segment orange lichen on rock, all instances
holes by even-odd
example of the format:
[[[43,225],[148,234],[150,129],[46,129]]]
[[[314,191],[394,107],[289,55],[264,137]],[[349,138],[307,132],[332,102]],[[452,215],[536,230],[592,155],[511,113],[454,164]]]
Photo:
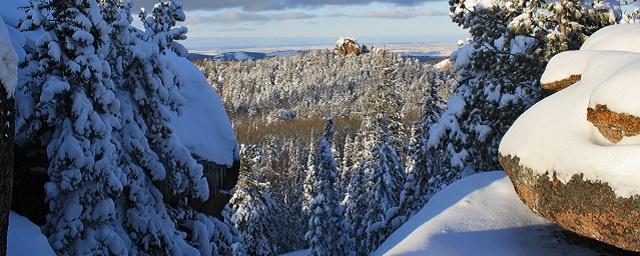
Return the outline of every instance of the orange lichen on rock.
[[[593,108],[587,108],[587,120],[593,124],[606,139],[613,143],[618,143],[625,137],[632,137],[640,134],[640,117],[635,116],[623,113],[617,113],[609,110],[606,105],[601,105],[597,104],[594,110]]]
[[[584,180],[582,174],[576,174],[566,183],[561,182],[553,172],[540,173],[521,165],[518,157],[500,155],[499,160],[504,169],[508,174],[521,200],[534,212],[556,223],[563,228],[584,236],[627,250],[640,252],[640,222],[640,196],[635,196],[628,198],[623,198],[616,196],[614,191],[607,183]]]
[[[542,88],[545,90],[556,92],[568,87],[576,83],[581,80],[582,76],[580,75],[571,75],[570,77],[565,79],[549,83],[543,84],[542,83]]]

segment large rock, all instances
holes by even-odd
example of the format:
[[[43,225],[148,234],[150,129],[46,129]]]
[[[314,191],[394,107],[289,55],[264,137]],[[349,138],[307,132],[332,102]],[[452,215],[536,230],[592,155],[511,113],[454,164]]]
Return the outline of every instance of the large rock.
[[[360,45],[355,38],[347,37],[341,37],[336,43],[336,45],[334,49],[334,54],[338,56],[354,55],[358,55],[369,52],[368,48],[364,45]]]
[[[612,245],[627,250],[640,252],[640,177],[640,105],[637,100],[640,96],[640,86],[637,82],[637,75],[640,71],[640,47],[626,47],[630,41],[624,37],[640,38],[640,25],[613,25],[596,33],[588,40],[580,51],[572,51],[557,55],[550,62],[541,80],[545,89],[558,91],[535,105],[518,118],[501,142],[499,160],[504,169],[508,173],[517,192],[523,202],[536,213],[555,222],[565,229]]]
[[[559,180],[556,172],[549,171],[542,174],[525,166],[521,165],[519,157],[499,155],[499,161],[509,176],[519,196],[524,203],[537,214],[555,222],[562,227],[573,232],[628,250],[640,252],[640,195],[629,198],[618,197],[607,183],[596,181],[585,180],[582,175],[576,174],[566,183]]]

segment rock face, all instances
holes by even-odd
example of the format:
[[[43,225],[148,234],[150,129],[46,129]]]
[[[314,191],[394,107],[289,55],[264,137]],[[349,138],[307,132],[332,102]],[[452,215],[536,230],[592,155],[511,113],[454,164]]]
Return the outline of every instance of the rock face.
[[[620,142],[625,137],[632,137],[640,134],[640,117],[624,113],[617,113],[612,111],[605,105],[598,105],[594,108],[587,108],[587,120],[592,123],[605,138],[614,144]]]
[[[543,83],[542,86],[543,90],[551,92],[556,92],[568,87],[572,85],[581,80],[581,75],[571,75],[567,78],[566,78],[556,81],[548,83]]]
[[[334,49],[334,54],[338,56],[355,55],[357,56],[364,53],[368,53],[369,52],[368,48],[364,45],[360,45],[355,38],[347,37],[341,37],[336,43],[336,45]]]
[[[518,157],[499,155],[499,161],[511,179],[518,194],[523,202],[536,213],[558,224],[563,228],[588,237],[628,250],[640,252],[640,196],[625,198],[617,197],[611,187],[607,183],[587,181],[580,175],[574,175],[569,182],[564,183],[558,180],[555,172],[540,173],[521,165]]]

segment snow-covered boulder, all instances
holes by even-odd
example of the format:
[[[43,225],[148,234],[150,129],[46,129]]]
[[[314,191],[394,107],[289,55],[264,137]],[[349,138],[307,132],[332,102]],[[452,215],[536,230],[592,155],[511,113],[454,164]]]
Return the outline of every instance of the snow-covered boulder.
[[[334,52],[335,55],[342,56],[350,55],[352,54],[357,56],[358,55],[369,52],[368,48],[364,45],[360,45],[356,39],[351,37],[341,37],[336,43],[335,45]]]
[[[596,253],[584,248],[571,245],[563,239],[561,228],[549,221],[534,214],[521,203],[510,181],[504,172],[497,171],[471,175],[450,185],[430,199],[426,206],[390,236],[372,255],[493,255],[596,255]]]
[[[627,24],[607,27],[591,36],[580,50],[558,55],[549,64],[541,82],[581,75],[579,81],[543,100],[524,113],[514,124],[504,137],[500,146],[500,163],[509,174],[520,197],[533,211],[557,223],[564,228],[627,250],[640,251],[640,189],[640,110],[638,102],[640,87],[637,76],[640,72],[640,48],[635,45],[635,40],[640,37],[640,24]]]

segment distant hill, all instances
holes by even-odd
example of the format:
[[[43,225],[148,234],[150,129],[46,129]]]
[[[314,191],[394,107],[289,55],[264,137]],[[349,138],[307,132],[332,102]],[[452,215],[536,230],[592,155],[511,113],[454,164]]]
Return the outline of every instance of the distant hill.
[[[254,60],[273,57],[283,57],[300,54],[304,52],[303,50],[286,50],[282,51],[278,51],[265,53],[261,52],[239,51],[230,52],[226,52],[214,55],[205,54],[197,53],[189,53],[188,58],[193,61],[194,60],[210,59],[217,60],[225,61],[248,60]]]

